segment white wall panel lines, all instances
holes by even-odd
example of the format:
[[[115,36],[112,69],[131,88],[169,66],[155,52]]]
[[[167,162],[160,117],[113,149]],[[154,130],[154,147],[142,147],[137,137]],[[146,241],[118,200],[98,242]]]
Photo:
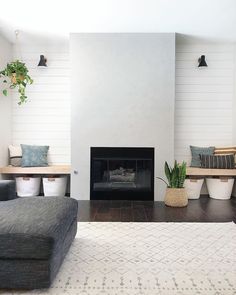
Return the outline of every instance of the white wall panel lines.
[[[34,80],[34,84],[27,87],[27,92],[28,100],[27,104],[20,106],[17,105],[18,97],[17,91],[13,91],[13,106],[12,110],[13,114],[12,122],[13,126],[12,134],[13,140],[13,144],[19,144],[23,143],[27,144],[46,145],[50,145],[49,154],[49,164],[70,164],[70,139],[71,135],[70,128],[70,73],[69,50],[68,44],[59,44],[54,40],[40,44],[34,44],[30,39],[28,44],[23,44],[20,49],[23,60],[29,68],[29,72]],[[47,68],[38,68],[37,66],[41,53],[48,59]]]
[[[232,126],[233,112],[234,86],[234,59],[235,54],[234,47],[229,44],[186,44],[182,43],[177,45],[176,52],[176,92],[175,115],[175,158],[180,161],[185,160],[189,163],[191,159],[189,145],[206,146],[212,145],[219,146],[226,146],[232,144],[233,132]],[[204,53],[209,67],[200,69],[197,66],[197,59]]]

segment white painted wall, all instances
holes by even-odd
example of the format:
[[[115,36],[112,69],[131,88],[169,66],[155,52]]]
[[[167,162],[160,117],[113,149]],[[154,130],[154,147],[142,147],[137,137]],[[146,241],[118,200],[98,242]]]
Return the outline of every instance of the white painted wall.
[[[180,161],[185,160],[190,161],[189,144],[202,145],[215,145],[220,146],[236,144],[236,48],[234,44],[193,41],[188,36],[184,38],[178,38],[176,49],[176,92],[175,125],[175,158]],[[16,95],[12,104],[10,97],[5,98],[0,93],[0,130],[1,134],[0,151],[0,165],[6,165],[8,158],[7,147],[11,142],[15,144],[25,143],[32,144],[50,144],[50,163],[55,164],[70,163],[71,132],[70,127],[70,91],[69,87],[70,81],[69,42],[62,42],[56,38],[51,40],[35,38],[24,36],[23,42],[15,50],[15,56],[21,54],[36,82],[27,89],[29,103],[21,107],[16,104]],[[6,62],[11,60],[11,44],[0,36],[0,65],[4,66]],[[48,69],[43,69],[36,68],[40,54],[44,54],[48,59]],[[209,67],[204,69],[197,68],[197,59],[201,54],[205,54]],[[89,71],[86,78],[94,78]],[[112,120],[112,115],[106,114]],[[95,115],[97,110],[92,109]],[[112,102],[116,108],[117,103]],[[73,120],[79,120],[78,116]],[[79,88],[78,80],[76,82]]]
[[[236,66],[235,60],[236,54],[235,45],[231,43],[227,43],[197,42],[188,37],[184,38],[178,35],[176,49],[176,93],[175,116],[175,158],[179,161],[185,160],[189,165],[191,160],[191,154],[189,145],[204,146],[217,146],[221,147],[226,146],[236,145],[236,97],[235,86],[236,80],[235,76]],[[208,64],[208,68],[197,68],[198,64],[197,60],[202,54],[206,55],[206,59]],[[205,182],[202,189],[202,194],[208,194]],[[234,194],[236,196],[236,187]]]
[[[72,93],[72,164],[73,170],[78,170],[78,175],[72,175],[72,196],[78,199],[90,199],[90,146],[145,147],[155,147],[155,175],[163,177],[163,168],[165,159],[172,162],[174,155],[174,105],[175,83],[175,34],[71,34]],[[155,181],[155,200],[163,200],[165,184]]]
[[[3,94],[2,96],[2,91],[3,87],[1,82],[0,87],[0,167],[5,166],[8,164],[8,146],[11,142],[11,132],[12,118],[11,113],[12,115],[11,104],[11,94],[9,94],[6,98]],[[6,66],[7,62],[11,61],[12,55],[12,45],[4,38],[0,35],[0,69],[2,69]]]
[[[236,145],[236,42],[233,47],[234,57],[234,92],[233,109],[233,144]]]
[[[236,43],[234,46],[234,93],[233,110],[233,145],[236,145]],[[235,182],[232,195],[235,197],[236,197],[236,182]]]
[[[235,130],[235,119],[236,115],[235,102],[236,97],[235,92],[235,48],[233,44],[215,43],[193,43],[181,40],[177,42],[176,51],[176,95],[175,118],[175,158],[180,161],[185,160],[190,164],[191,156],[189,145],[204,146],[229,146],[236,144]],[[198,64],[197,60],[202,54],[206,54],[206,60],[208,64],[208,68],[197,68]]]
[[[40,0],[40,7],[44,7],[42,16],[38,11],[35,1],[27,1],[27,10],[20,0],[12,0],[10,1],[1,1],[1,9],[4,13],[1,14],[1,25],[4,30],[9,36],[13,35],[14,28],[20,28],[24,31],[36,32],[46,35],[59,35],[67,37],[70,32],[153,32],[180,32],[187,35],[201,36],[206,39],[236,40],[236,0],[141,0],[96,0],[76,1]]]
[[[34,84],[27,88],[28,103],[18,106],[17,102],[18,98],[18,94],[13,92],[12,119],[12,140],[13,144],[21,144],[50,145],[49,156],[49,164],[70,164],[70,146],[71,142],[70,135],[70,80],[69,49],[69,42],[61,42],[55,38],[51,40],[37,39],[24,36],[22,43],[19,35],[18,44],[14,46],[14,52],[15,58],[21,58],[25,62],[29,69],[30,74],[34,80]],[[40,54],[44,54],[48,60],[48,68],[43,68],[37,67]]]

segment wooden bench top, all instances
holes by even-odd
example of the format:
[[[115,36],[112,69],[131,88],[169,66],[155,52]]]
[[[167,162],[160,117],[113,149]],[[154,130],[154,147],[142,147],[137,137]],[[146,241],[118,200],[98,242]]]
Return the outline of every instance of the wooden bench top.
[[[236,176],[236,169],[209,169],[193,167],[187,167],[186,175],[189,176]]]
[[[54,174],[52,175],[59,174],[70,174],[71,172],[71,166],[69,165],[52,165],[54,166],[40,167],[18,167],[8,166],[0,168],[0,173],[5,174]]]
[[[0,168],[0,173],[5,174],[70,174],[71,172],[71,166],[69,165],[52,165],[54,166],[40,167],[18,167],[8,166]],[[186,171],[187,176],[235,176],[236,178],[236,169],[210,169],[191,167],[187,167],[187,173]]]

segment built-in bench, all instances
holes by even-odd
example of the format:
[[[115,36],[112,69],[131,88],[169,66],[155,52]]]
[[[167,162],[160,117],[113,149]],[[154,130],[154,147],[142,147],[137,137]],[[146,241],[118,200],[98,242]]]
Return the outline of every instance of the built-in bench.
[[[226,180],[228,178],[235,178],[236,176],[236,169],[213,169],[203,168],[191,167],[187,167],[187,169],[186,174],[188,178],[196,179],[203,178],[213,177],[224,179]],[[235,185],[233,189],[232,196],[236,196],[236,186]],[[209,193],[206,190],[206,188],[203,188],[203,194]]]
[[[0,168],[0,174],[2,174],[3,178],[6,179],[12,179],[16,177],[22,177],[24,178],[25,176],[30,177],[34,175],[40,176],[43,178],[59,176],[66,176],[66,174],[69,178],[71,171],[71,166],[69,165],[52,165],[54,166],[38,167],[20,167],[8,166]],[[67,186],[67,193],[65,194],[69,195],[70,193],[69,186]],[[63,182],[63,177],[62,179],[62,183],[65,183]],[[19,189],[18,194],[20,191]],[[45,190],[44,193],[45,195]]]
[[[236,177],[236,169],[211,169],[203,168],[191,167],[187,167],[186,175],[189,176],[211,176],[228,177]]]
[[[52,165],[54,166],[38,167],[18,167],[8,166],[0,168],[0,173],[3,174],[43,174],[57,175],[64,174],[69,175],[71,172],[71,166],[69,165]]]

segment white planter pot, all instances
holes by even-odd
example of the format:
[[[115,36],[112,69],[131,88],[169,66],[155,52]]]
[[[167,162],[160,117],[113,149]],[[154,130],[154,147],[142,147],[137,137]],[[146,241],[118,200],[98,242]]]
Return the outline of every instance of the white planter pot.
[[[224,200],[229,199],[231,198],[234,181],[234,179],[232,178],[207,178],[206,181],[207,187],[209,194],[210,197],[216,199],[220,199]]]
[[[64,177],[48,178],[43,178],[43,186],[44,196],[48,197],[49,196],[65,196],[66,192],[67,182],[67,176],[62,176]]]
[[[199,199],[201,190],[204,180],[205,179],[186,179],[184,185],[187,192],[188,198],[189,199]]]
[[[41,177],[16,177],[16,185],[17,195],[20,197],[27,197],[38,196],[40,192],[40,187]]]

